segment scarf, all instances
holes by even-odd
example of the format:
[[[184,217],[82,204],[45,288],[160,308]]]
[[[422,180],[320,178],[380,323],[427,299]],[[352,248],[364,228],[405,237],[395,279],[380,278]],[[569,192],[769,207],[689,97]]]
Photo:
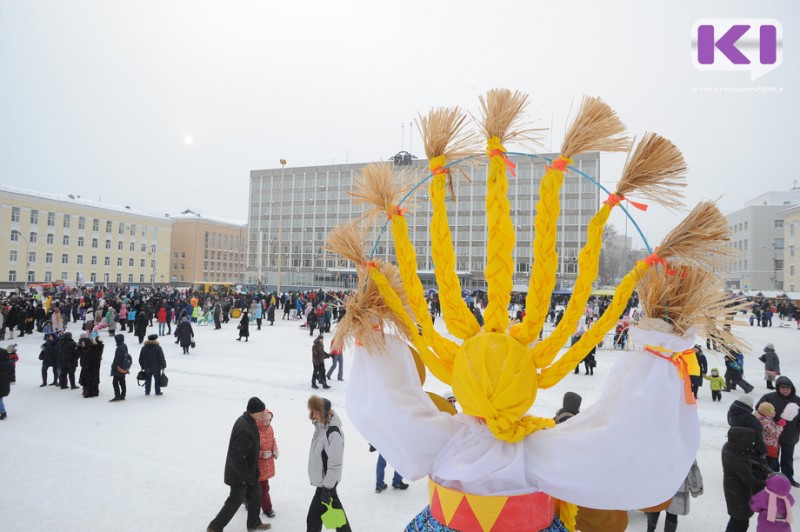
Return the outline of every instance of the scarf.
[[[781,496],[765,488],[765,490],[769,496],[767,515],[767,522],[774,522],[779,521],[791,524],[793,521],[791,506],[787,497],[785,496]],[[786,512],[785,518],[781,519],[777,518],[777,499],[779,498],[783,500]]]

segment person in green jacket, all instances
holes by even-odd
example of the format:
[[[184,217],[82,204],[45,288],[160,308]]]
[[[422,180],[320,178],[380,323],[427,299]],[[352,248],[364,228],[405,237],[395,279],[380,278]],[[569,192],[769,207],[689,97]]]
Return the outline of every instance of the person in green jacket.
[[[703,378],[710,381],[710,386],[712,394],[712,401],[721,401],[722,395],[722,391],[725,387],[725,379],[719,375],[719,372],[717,368],[712,368],[710,376],[708,375],[703,375]]]

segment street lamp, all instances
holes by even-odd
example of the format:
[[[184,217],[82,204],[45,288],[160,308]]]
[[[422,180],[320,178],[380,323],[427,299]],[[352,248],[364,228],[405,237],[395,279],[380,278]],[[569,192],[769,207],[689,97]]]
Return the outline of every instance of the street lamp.
[[[23,272],[24,276],[24,290],[27,294],[28,290],[28,269],[30,264],[29,259],[29,241],[20,231],[16,230],[12,230],[12,234],[16,234],[17,236],[22,238],[26,242],[25,263],[25,271]]]
[[[281,286],[282,246],[283,219],[284,197],[284,175],[286,160],[284,159],[280,159],[281,169],[281,183],[280,194],[279,217],[278,253],[277,286],[277,292],[278,296],[281,292]]]

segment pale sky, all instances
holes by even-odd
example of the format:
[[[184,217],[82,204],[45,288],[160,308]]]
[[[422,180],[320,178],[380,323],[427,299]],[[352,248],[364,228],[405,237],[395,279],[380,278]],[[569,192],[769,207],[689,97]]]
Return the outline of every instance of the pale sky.
[[[409,139],[409,122],[432,107],[457,105],[477,114],[479,95],[496,86],[528,92],[535,127],[555,127],[542,141],[557,150],[568,118],[584,94],[601,96],[618,112],[633,136],[652,130],[669,138],[683,150],[690,168],[687,204],[720,197],[724,213],[740,208],[745,200],[769,190],[788,190],[800,176],[796,161],[800,115],[800,45],[800,4],[795,0],[614,1],[327,1],[73,0],[0,0],[0,183],[60,194],[72,194],[160,214],[192,208],[203,213],[246,220],[249,170],[278,167],[282,157],[292,166],[385,160],[404,147],[423,157],[418,133]],[[746,72],[712,72],[696,70],[691,61],[692,26],[700,18],[774,18],[783,25],[784,63],[754,82]],[[660,208],[636,216],[653,246],[679,218]],[[691,91],[700,87],[781,87],[781,94],[698,94]],[[625,156],[609,155],[602,157],[602,181],[613,187]]]

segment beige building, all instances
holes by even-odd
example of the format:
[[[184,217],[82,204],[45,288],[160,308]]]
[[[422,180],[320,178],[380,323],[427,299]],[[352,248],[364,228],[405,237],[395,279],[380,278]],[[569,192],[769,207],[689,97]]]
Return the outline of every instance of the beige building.
[[[137,285],[166,284],[169,280],[170,237],[172,223],[170,219],[133,210],[128,207],[118,207],[99,203],[72,196],[61,196],[0,185],[0,287],[11,288],[27,283],[46,283],[62,280],[69,286],[87,283]]]
[[[778,212],[776,216],[782,220],[783,238],[783,243],[784,247],[783,254],[784,259],[783,268],[783,289],[790,292],[800,291],[800,206],[795,206]]]
[[[244,221],[225,220],[220,218],[211,217],[188,210],[171,217],[172,221],[170,278],[173,284],[190,283],[232,283],[237,284],[242,283],[246,267],[246,247],[247,228]]]

